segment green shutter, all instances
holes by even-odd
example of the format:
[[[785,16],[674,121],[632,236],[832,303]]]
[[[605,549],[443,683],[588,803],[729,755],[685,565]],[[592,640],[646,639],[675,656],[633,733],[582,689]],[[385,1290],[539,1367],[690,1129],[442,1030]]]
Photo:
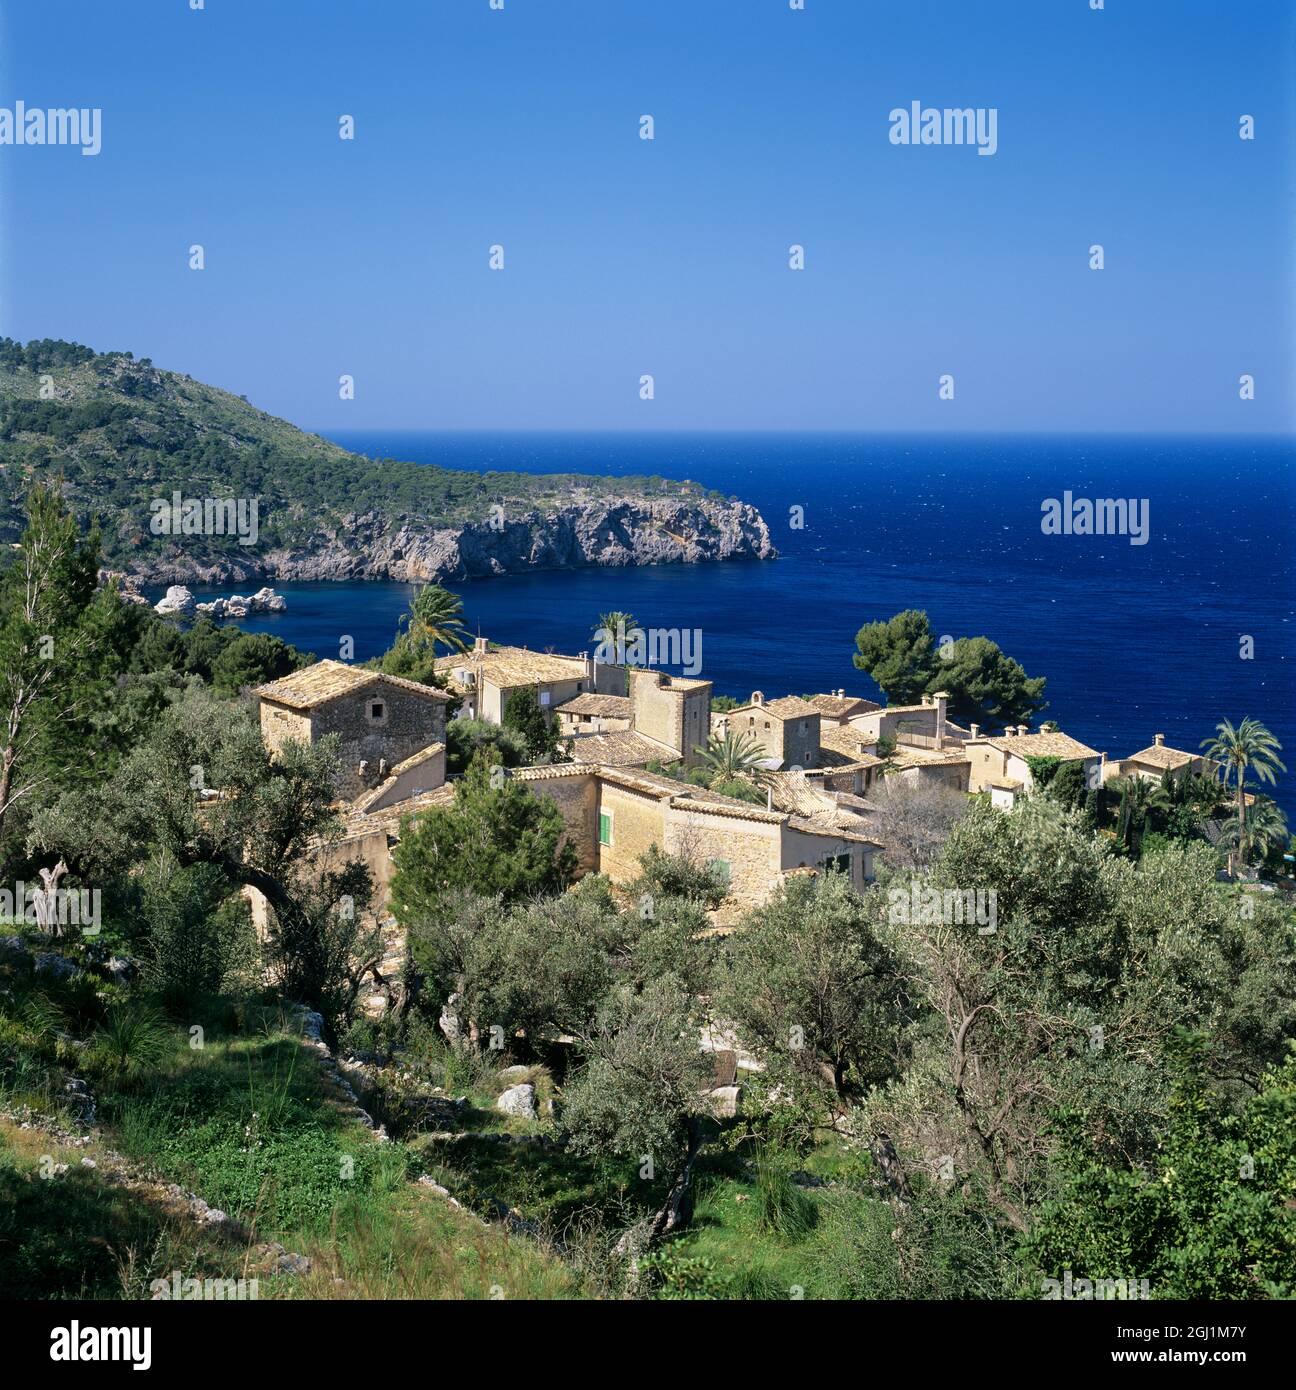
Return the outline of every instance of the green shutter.
[[[606,813],[599,813],[599,819],[598,838],[600,844],[607,845],[611,845],[611,816]]]

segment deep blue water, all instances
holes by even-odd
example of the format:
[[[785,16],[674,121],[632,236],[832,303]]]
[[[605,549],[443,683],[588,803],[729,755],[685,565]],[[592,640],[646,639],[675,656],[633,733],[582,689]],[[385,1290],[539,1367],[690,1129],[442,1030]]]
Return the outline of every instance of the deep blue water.
[[[459,585],[469,624],[497,640],[571,652],[587,648],[597,613],[613,607],[633,612],[644,626],[702,629],[704,671],[720,694],[809,693],[838,687],[873,697],[872,680],[852,667],[853,637],[860,624],[912,607],[927,610],[936,635],[986,635],[1048,684],[1049,711],[1066,731],[1115,758],[1129,755],[1162,731],[1173,746],[1195,751],[1220,717],[1256,716],[1276,731],[1296,769],[1294,563],[1296,476],[1290,440],[1177,437],[917,437],[752,435],[473,435],[372,432],[331,436],[353,451],[461,468],[657,475],[692,479],[759,506],[781,553],[778,561],[531,574]],[[283,584],[289,612],[245,623],[324,656],[336,656],[341,635],[353,636],[358,660],[389,646],[410,589],[388,584]],[[1045,536],[1040,529],[1041,502],[1069,490],[1077,497],[1148,498],[1151,538],[1139,547],[1125,537]],[[1278,794],[1291,815],[1296,810],[1291,776]],[[1254,659],[1239,654],[1243,634],[1254,638]],[[804,530],[790,525],[793,507],[804,508]]]

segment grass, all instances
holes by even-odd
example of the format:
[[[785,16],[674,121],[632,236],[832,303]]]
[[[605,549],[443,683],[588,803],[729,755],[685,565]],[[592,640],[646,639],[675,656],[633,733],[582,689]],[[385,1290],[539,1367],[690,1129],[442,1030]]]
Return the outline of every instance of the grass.
[[[579,1296],[580,1278],[545,1248],[480,1222],[413,1181],[422,1164],[407,1144],[381,1142],[348,1111],[349,1100],[331,1091],[317,1060],[275,1008],[206,1000],[201,1030],[164,1018],[140,995],[124,1003],[113,989],[87,979],[51,983],[9,966],[0,970],[0,1101],[11,1109],[26,1105],[75,1133],[64,1087],[70,1073],[87,1078],[97,1101],[101,1138],[79,1145],[0,1119],[0,1297],[113,1299],[149,1297],[149,1282],[178,1270],[185,1278],[258,1278],[260,1298],[556,1298]],[[269,1240],[312,1259],[309,1274],[276,1274],[258,1246]],[[190,1190],[239,1224],[200,1224],[167,1184]],[[131,1183],[113,1182],[106,1170],[114,1150],[127,1163]]]

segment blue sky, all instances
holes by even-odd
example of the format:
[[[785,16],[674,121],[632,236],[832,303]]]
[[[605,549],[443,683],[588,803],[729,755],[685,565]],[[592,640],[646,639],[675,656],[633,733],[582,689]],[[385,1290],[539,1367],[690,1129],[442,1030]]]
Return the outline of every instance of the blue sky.
[[[1296,8],[1287,0],[1110,0],[1096,13],[1086,0],[805,0],[644,0],[426,0],[210,0],[196,13],[185,0],[9,0],[3,6],[0,105],[103,107],[103,152],[0,146],[0,333],[123,348],[228,388],[303,425],[321,428],[429,428],[1289,431],[1293,421],[1293,81]],[[929,107],[996,107],[999,151],[891,145],[888,113],[917,99]],[[787,269],[790,244],[805,245],[807,269]],[[187,269],[190,244],[204,245],[207,269]],[[337,139],[341,114],[356,117],[356,140]],[[1238,400],[1241,374],[1255,375],[1256,400]],[[340,374],[355,376],[356,399],[338,400]],[[1089,270],[1090,244],[1104,245],[1107,269]],[[941,374],[954,374],[955,400],[937,398]],[[639,400],[640,374],[655,376],[655,400]],[[1242,114],[1256,118],[1256,140],[1237,138]],[[492,243],[505,246],[505,270],[487,268]],[[638,138],[643,113],[655,117],[655,140]]]

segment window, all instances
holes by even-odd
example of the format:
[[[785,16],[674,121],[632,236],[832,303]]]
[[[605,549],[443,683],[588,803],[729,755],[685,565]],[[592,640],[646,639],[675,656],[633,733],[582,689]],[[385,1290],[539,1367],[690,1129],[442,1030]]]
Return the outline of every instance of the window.
[[[550,692],[547,690],[541,690],[539,693],[539,705],[542,707],[547,707],[550,703]]]
[[[371,723],[384,723],[386,719],[386,713],[385,702],[380,699],[369,699],[366,705],[366,716]]]
[[[584,684],[581,680],[576,683],[576,689],[578,694],[583,693],[584,689]]]
[[[851,855],[848,851],[826,857],[822,865],[828,872],[842,872],[849,876],[851,872]]]
[[[612,846],[612,812],[600,812],[598,819],[598,841],[600,845]]]

